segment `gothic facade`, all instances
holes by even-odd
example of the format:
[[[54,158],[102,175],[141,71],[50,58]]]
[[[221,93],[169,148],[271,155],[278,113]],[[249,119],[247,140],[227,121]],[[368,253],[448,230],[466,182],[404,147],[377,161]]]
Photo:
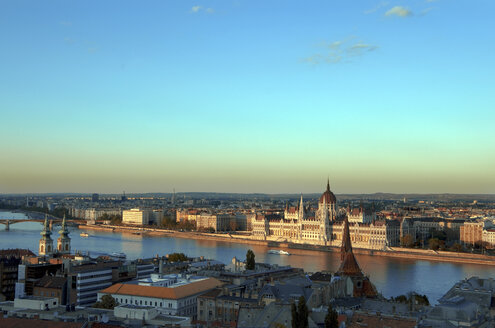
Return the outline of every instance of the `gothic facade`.
[[[302,195],[299,204],[295,207],[286,206],[283,213],[256,213],[251,216],[252,235],[257,239],[282,241],[320,245],[340,246],[342,240],[344,227],[342,218],[338,218],[338,212],[336,197],[330,189],[329,181],[327,187],[318,202],[318,208],[313,211],[304,205]],[[393,221],[374,221],[375,215],[367,213],[362,209],[355,211],[344,211],[350,217],[354,219],[349,229],[352,242],[359,248],[383,249],[389,246],[398,246],[400,242],[400,227]]]

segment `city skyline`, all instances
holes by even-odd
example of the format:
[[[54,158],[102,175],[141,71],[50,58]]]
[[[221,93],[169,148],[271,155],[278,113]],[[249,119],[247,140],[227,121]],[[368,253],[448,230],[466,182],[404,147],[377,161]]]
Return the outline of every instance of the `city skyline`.
[[[495,101],[490,93],[495,71],[491,56],[495,51],[493,40],[492,2],[415,1],[364,1],[357,3],[317,1],[309,4],[294,1],[254,2],[188,1],[174,2],[152,1],[142,6],[129,1],[87,2],[54,2],[19,1],[0,4],[0,36],[7,51],[0,52],[0,193],[94,192],[105,193],[134,193],[184,191],[251,193],[317,193],[324,189],[328,175],[334,193],[495,193],[495,110]]]

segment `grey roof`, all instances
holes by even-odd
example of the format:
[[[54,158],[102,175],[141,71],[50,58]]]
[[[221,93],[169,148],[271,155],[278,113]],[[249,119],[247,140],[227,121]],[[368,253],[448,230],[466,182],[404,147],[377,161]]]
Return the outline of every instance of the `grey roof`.
[[[249,308],[240,308],[237,323],[237,328],[264,328],[273,327],[276,322],[282,324],[286,327],[291,327],[291,306],[288,304],[271,303],[265,307]],[[308,320],[310,328],[316,328],[318,327],[310,317]]]
[[[306,288],[299,285],[287,284],[283,284],[275,283],[275,285],[268,284],[263,287],[259,293],[258,299],[260,300],[264,296],[268,296],[273,298],[280,302],[289,303],[296,300],[301,296],[305,296],[307,302],[314,291],[310,288]]]

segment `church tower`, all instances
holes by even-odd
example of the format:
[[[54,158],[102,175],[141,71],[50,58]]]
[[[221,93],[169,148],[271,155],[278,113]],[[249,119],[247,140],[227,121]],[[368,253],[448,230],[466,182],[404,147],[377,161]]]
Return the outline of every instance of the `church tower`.
[[[45,218],[44,225],[43,229],[40,234],[42,236],[39,242],[39,254],[40,256],[45,255],[49,255],[53,254],[53,241],[51,237],[51,232],[49,227],[48,218],[47,214],[45,214]]]
[[[59,231],[59,237],[57,240],[57,250],[59,253],[66,254],[70,254],[71,246],[70,247],[71,240],[69,236],[69,232],[66,225],[66,220],[65,213],[64,215],[61,228]]]
[[[344,277],[349,277],[353,283],[353,297],[368,297],[372,298],[377,296],[377,292],[375,287],[371,282],[368,277],[363,274],[353,253],[348,219],[346,217],[343,223],[341,254],[341,264],[336,274],[337,276]]]

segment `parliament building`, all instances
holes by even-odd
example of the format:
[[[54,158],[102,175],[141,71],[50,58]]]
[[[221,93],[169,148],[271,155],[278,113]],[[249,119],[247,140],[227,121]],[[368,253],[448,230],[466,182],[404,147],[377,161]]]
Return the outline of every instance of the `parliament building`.
[[[388,247],[398,246],[400,242],[400,225],[393,221],[377,221],[374,213],[367,212],[362,209],[346,209],[339,212],[335,195],[330,189],[329,181],[327,181],[327,187],[319,199],[317,208],[312,210],[309,206],[305,206],[302,195],[299,204],[295,207],[286,206],[283,212],[271,213],[255,213],[250,217],[253,236],[257,239],[266,240],[283,241],[295,243],[334,246],[340,246],[343,239],[344,221],[345,217],[350,221],[349,230],[351,241],[357,248],[384,249]]]

